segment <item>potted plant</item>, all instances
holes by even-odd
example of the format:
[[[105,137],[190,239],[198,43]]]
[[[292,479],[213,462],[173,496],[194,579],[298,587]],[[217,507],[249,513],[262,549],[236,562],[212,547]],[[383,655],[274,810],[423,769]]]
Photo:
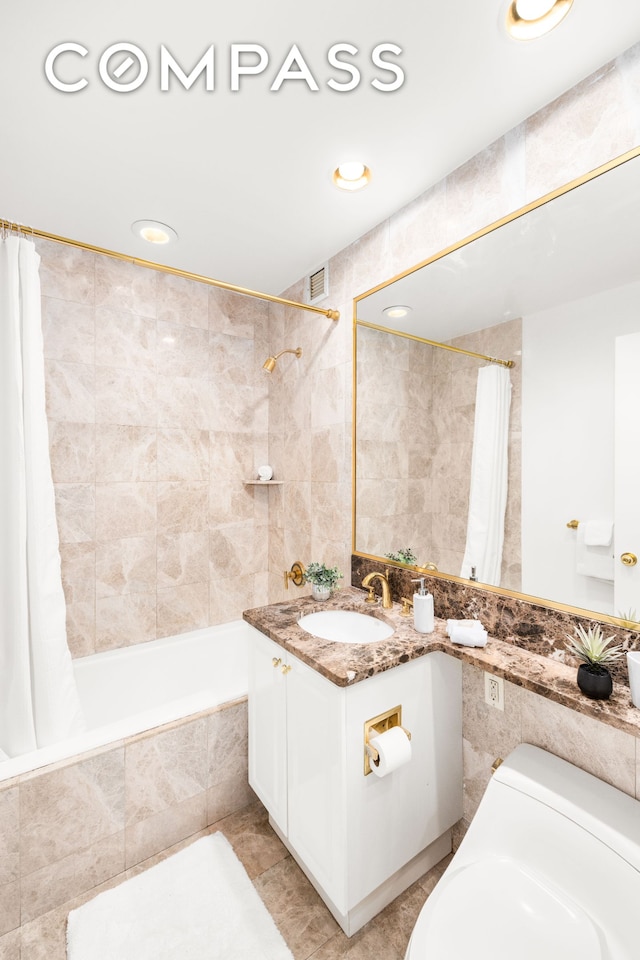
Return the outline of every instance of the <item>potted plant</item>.
[[[304,574],[305,581],[311,584],[313,598],[320,600],[326,600],[330,596],[332,591],[336,588],[337,581],[344,576],[337,567],[330,567],[318,562],[312,562],[307,567]]]
[[[578,686],[584,694],[592,699],[608,699],[611,694],[613,687],[612,679],[606,665],[615,661],[624,655],[624,651],[621,645],[610,646],[615,637],[604,638],[600,625],[591,626],[586,630],[581,624],[575,627],[576,637],[567,636],[569,643],[566,648],[581,661],[578,669],[577,678]]]
[[[385,557],[395,562],[407,565],[417,565],[417,558],[411,547],[406,547],[408,548],[401,549],[395,552],[385,554]]]

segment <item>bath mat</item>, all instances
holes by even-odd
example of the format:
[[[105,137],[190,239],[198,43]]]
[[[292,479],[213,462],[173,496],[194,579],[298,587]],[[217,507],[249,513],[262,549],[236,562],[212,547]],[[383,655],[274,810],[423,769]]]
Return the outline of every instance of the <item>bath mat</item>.
[[[194,843],[147,870],[102,893],[69,914],[67,929],[67,960],[293,960],[292,955],[245,871],[225,837],[219,832]]]

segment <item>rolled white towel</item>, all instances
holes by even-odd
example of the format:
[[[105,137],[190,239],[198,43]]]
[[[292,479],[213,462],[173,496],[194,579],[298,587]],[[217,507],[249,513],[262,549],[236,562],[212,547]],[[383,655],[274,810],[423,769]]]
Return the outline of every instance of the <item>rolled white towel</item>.
[[[451,630],[460,628],[478,630],[484,630],[484,627],[480,620],[473,619],[447,619],[447,634],[451,636]]]
[[[488,635],[486,630],[481,628],[457,627],[453,627],[449,633],[449,636],[452,642],[457,644],[475,647],[482,647],[486,646]]]

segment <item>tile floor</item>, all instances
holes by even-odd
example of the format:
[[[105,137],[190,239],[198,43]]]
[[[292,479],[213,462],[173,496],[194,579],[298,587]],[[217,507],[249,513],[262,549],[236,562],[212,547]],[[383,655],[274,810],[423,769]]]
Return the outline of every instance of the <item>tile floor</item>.
[[[219,821],[203,832],[128,871],[127,877],[149,867],[204,835],[219,830],[227,837],[275,921],[296,960],[369,960],[373,955],[378,960],[402,960],[419,911],[450,859],[446,858],[414,884],[351,938],[347,938],[307,879],[269,825],[267,812],[257,800],[246,808]],[[10,935],[0,938],[0,960],[66,960],[66,920],[68,912],[91,898],[85,896],[54,910]],[[113,885],[110,881],[92,890],[92,896]]]
[[[314,889],[269,825],[267,811],[257,802],[244,810],[221,821],[212,828],[222,830],[234,849],[275,921],[296,960],[369,960],[373,955],[378,960],[403,960],[412,929],[422,906],[451,858],[444,860],[415,883],[351,938],[347,938]]]

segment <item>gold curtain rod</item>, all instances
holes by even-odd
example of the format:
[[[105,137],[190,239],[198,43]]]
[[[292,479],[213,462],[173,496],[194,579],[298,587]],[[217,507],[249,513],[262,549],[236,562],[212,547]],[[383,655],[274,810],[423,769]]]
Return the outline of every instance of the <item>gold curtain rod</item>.
[[[356,324],[368,328],[402,337],[436,347],[462,354],[510,368],[514,367],[515,363],[513,360],[503,360],[435,341],[404,332],[398,331],[366,321],[356,319]]]
[[[332,320],[337,321],[340,317],[339,311],[334,309],[324,309],[313,305],[301,303],[274,295],[264,293],[180,269],[146,260],[53,234],[0,218],[0,224],[6,224],[10,229],[23,234],[27,237],[31,236],[53,241],[141,266],[153,269],[243,295],[323,315]]]

